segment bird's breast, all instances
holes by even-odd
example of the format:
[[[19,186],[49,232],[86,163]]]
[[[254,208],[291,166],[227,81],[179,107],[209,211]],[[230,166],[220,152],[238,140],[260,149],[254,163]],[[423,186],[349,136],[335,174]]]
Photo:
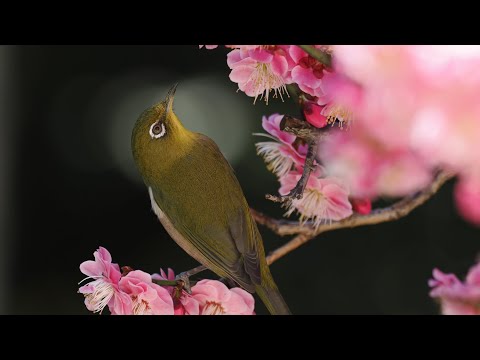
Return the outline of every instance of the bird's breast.
[[[165,213],[161,209],[158,205],[154,198],[152,189],[150,186],[148,189],[151,202],[152,209],[157,216],[163,226],[172,239],[188,254],[200,263],[211,269],[211,263],[187,240],[180,233]]]

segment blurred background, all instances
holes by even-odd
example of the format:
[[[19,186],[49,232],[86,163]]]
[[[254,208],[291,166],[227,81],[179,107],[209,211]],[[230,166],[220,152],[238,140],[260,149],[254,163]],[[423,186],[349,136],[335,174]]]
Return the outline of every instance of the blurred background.
[[[253,132],[261,132],[261,115],[277,112],[298,115],[298,110],[291,101],[272,100],[268,107],[239,92],[236,85],[229,80],[225,48],[209,51],[190,46],[0,46],[0,282],[0,314],[88,314],[76,284],[85,277],[79,271],[79,263],[92,258],[97,246],[104,246],[111,252],[115,262],[152,273],[171,266],[177,273],[194,267],[198,264],[182,251],[168,236],[151,210],[148,194],[135,168],[130,149],[130,135],[135,120],[144,109],[161,99],[172,84],[179,81],[175,104],[176,112],[188,128],[207,134],[215,140],[233,166],[251,207],[280,218],[282,211],[279,206],[264,199],[265,193],[276,193],[279,184],[255,152]],[[447,184],[433,199],[406,218],[393,223],[325,233],[271,266],[277,283],[294,314],[437,314],[437,305],[429,298],[427,282],[434,267],[463,276],[473,263],[480,248],[479,231],[459,218],[452,203],[451,184]],[[267,251],[287,241],[260,227]],[[258,300],[257,313],[267,312]]]

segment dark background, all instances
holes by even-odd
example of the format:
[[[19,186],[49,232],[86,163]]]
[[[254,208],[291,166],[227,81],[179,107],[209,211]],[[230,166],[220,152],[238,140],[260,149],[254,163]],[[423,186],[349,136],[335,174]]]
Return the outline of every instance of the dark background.
[[[153,273],[161,267],[172,267],[178,272],[197,266],[167,235],[151,210],[147,192],[135,170],[130,153],[130,130],[141,111],[164,97],[167,89],[175,82],[179,82],[175,105],[176,112],[189,128],[203,132],[215,139],[233,165],[250,205],[263,212],[279,217],[283,213],[278,205],[264,200],[264,194],[277,192],[278,182],[255,153],[253,132],[261,131],[261,115],[275,112],[296,114],[297,110],[291,101],[272,100],[268,107],[236,91],[237,86],[229,80],[225,48],[209,51],[193,46],[0,46],[0,189],[3,194],[0,207],[0,312],[7,314],[88,314],[76,284],[85,277],[79,272],[79,263],[90,258],[100,244],[111,252],[115,262]],[[272,272],[294,314],[436,314],[439,308],[428,296],[427,282],[434,267],[463,276],[473,263],[480,247],[479,230],[466,223],[456,214],[451,195],[452,187],[450,182],[429,202],[409,216],[397,222],[324,234],[272,265]],[[261,227],[267,251],[287,241]],[[265,313],[264,307],[258,305],[258,313]]]

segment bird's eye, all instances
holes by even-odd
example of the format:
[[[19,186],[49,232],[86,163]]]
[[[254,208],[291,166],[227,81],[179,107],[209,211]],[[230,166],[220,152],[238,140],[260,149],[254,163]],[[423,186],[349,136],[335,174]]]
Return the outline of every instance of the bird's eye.
[[[151,137],[157,139],[163,137],[166,133],[165,124],[156,122],[151,125],[150,130],[149,132]]]

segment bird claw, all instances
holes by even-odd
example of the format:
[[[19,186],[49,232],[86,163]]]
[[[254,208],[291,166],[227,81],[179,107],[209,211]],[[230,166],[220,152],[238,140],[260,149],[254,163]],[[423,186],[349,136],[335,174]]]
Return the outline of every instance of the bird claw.
[[[190,283],[189,276],[188,272],[182,272],[175,277],[175,279],[188,294],[191,294],[191,287]]]

